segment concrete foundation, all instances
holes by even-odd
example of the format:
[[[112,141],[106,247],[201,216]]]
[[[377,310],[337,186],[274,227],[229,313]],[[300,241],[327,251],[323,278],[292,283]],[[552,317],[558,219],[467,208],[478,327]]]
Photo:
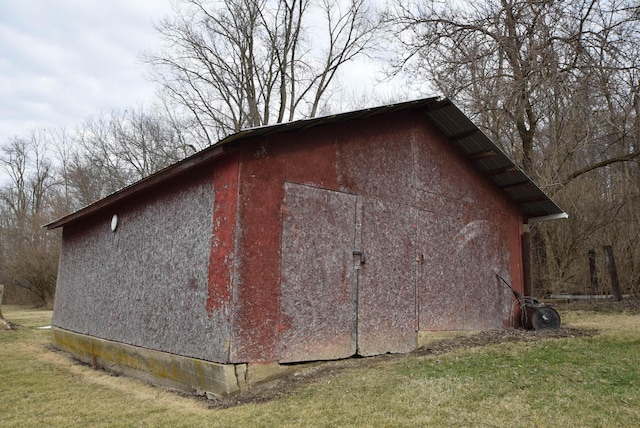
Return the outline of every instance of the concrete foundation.
[[[224,364],[172,354],[88,336],[52,326],[53,343],[56,348],[69,353],[79,360],[95,367],[139,379],[152,384],[196,395],[203,395],[209,398],[227,396],[245,391],[262,382],[300,370],[302,366],[318,365],[318,361],[301,364],[257,363]],[[418,348],[428,346],[443,340],[472,335],[479,332],[473,331],[450,330],[452,331],[417,331],[416,338]]]
[[[231,395],[247,389],[254,385],[299,369],[299,366],[290,366],[271,363],[222,364],[143,348],[93,337],[54,327],[52,331],[54,347],[69,353],[81,361],[96,367],[142,380],[152,384],[198,395],[210,397]]]

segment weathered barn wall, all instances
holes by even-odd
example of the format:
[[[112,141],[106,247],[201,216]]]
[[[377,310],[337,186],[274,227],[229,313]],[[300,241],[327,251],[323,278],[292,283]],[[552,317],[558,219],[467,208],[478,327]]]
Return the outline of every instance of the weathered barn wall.
[[[416,231],[415,226],[418,213],[415,208],[408,206],[371,198],[363,199],[361,240],[362,249],[367,261],[361,266],[358,293],[358,349],[360,355],[372,355],[390,352],[409,352],[416,348]]]
[[[65,226],[54,310],[53,324],[60,328],[105,339],[206,360],[225,362],[228,358],[229,320],[224,312],[214,310],[210,303],[209,276],[208,270],[212,237],[214,194],[210,172],[205,171],[175,180],[172,184],[138,196],[135,201],[119,205],[108,212]],[[114,233],[110,228],[112,214],[119,215],[119,224]]]
[[[418,117],[406,113],[330,127],[316,127],[313,133],[293,132],[270,137],[246,146],[241,155],[236,273],[234,283],[236,309],[231,361],[291,361],[338,358],[354,354],[369,355],[388,352],[406,352],[415,348],[418,330],[502,328],[509,320],[512,300],[509,290],[497,281],[496,272],[520,287],[520,260],[519,243],[522,218],[508,200],[457,153],[447,147],[441,136]]]
[[[417,331],[499,328],[508,323],[512,299],[507,289],[496,279],[496,272],[520,288],[520,246],[521,218],[509,201],[418,117],[407,112],[315,129],[311,132],[298,131],[247,142],[189,179],[182,179],[101,215],[65,227],[61,262],[54,325],[67,330],[157,350],[224,363],[272,361],[288,362],[409,351],[417,346]],[[120,215],[120,225],[114,233],[108,228],[112,214]]]
[[[377,116],[364,112],[322,120],[251,130],[233,137],[97,205],[53,223],[53,227],[65,226],[53,323],[59,347],[106,367],[120,366],[122,372],[149,372],[160,379],[225,395],[292,366],[285,363],[411,351],[433,331],[495,329],[510,324],[513,298],[496,273],[522,291],[521,241],[523,216],[515,204],[478,171],[497,172],[475,164],[473,153],[459,154],[423,114],[433,114],[422,106],[414,112],[406,106]],[[491,144],[465,145],[475,154],[496,151]],[[115,233],[109,228],[114,213],[121,219]],[[453,138],[458,134],[456,125],[441,129]]]

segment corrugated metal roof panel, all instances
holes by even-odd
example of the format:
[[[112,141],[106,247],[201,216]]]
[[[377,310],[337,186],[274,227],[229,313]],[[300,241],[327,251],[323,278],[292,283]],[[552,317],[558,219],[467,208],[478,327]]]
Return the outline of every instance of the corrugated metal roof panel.
[[[497,187],[506,192],[507,196],[514,202],[527,217],[537,217],[564,214],[563,210],[554,202],[507,155],[479,129],[450,101],[445,100],[431,107],[427,115],[431,122],[442,131],[452,145],[475,166],[475,168],[493,182]]]
[[[428,114],[429,118],[435,123],[437,123],[442,132],[449,138],[476,130],[477,128],[469,119],[450,103],[444,103],[444,105],[438,107],[437,104]]]
[[[524,183],[529,183],[530,181],[519,172],[521,171],[513,170],[515,171],[508,172],[490,177],[492,182],[498,187],[503,190],[509,186],[520,185]]]
[[[477,169],[484,173],[490,173],[496,171],[502,171],[513,167],[513,163],[503,156],[496,155],[480,159],[475,159],[474,160],[472,156],[468,156],[472,161],[475,165]]]

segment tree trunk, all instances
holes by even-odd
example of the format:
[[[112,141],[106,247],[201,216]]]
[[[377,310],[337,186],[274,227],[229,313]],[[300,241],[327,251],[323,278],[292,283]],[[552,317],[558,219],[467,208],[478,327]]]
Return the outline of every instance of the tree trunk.
[[[0,330],[11,330],[12,328],[11,324],[5,319],[3,315],[0,307]],[[0,306],[1,306],[3,298],[4,286],[5,285],[0,284]]]
[[[621,301],[622,297],[620,289],[620,285],[614,258],[612,246],[608,245],[604,246],[605,256],[605,260],[608,271],[611,279],[612,287],[613,294],[616,301]]]
[[[597,294],[598,286],[598,280],[596,264],[596,255],[595,250],[591,249],[588,251],[589,265],[590,271],[591,293],[593,297]]]

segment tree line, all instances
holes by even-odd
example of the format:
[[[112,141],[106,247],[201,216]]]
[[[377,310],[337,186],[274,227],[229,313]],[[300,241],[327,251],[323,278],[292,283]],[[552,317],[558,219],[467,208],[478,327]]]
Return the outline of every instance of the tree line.
[[[532,225],[533,290],[539,295],[562,292],[591,293],[590,254],[596,253],[595,263],[604,272],[604,246],[614,248],[623,292],[640,292],[640,63],[640,6],[632,0],[498,0],[443,2],[436,0],[396,0],[384,3],[367,0],[181,0],[173,14],[156,25],[165,48],[144,55],[160,94],[157,105],[96,115],[70,131],[36,131],[3,142],[0,164],[7,177],[0,190],[0,281],[42,305],[51,301],[54,293],[59,242],[58,235],[41,229],[42,224],[90,203],[241,129],[309,117],[393,100],[394,95],[344,96],[348,82],[341,80],[341,70],[352,61],[363,58],[385,78],[404,77],[418,93],[422,87],[451,99],[570,215],[568,220]],[[601,279],[599,293],[608,293],[608,285]]]

